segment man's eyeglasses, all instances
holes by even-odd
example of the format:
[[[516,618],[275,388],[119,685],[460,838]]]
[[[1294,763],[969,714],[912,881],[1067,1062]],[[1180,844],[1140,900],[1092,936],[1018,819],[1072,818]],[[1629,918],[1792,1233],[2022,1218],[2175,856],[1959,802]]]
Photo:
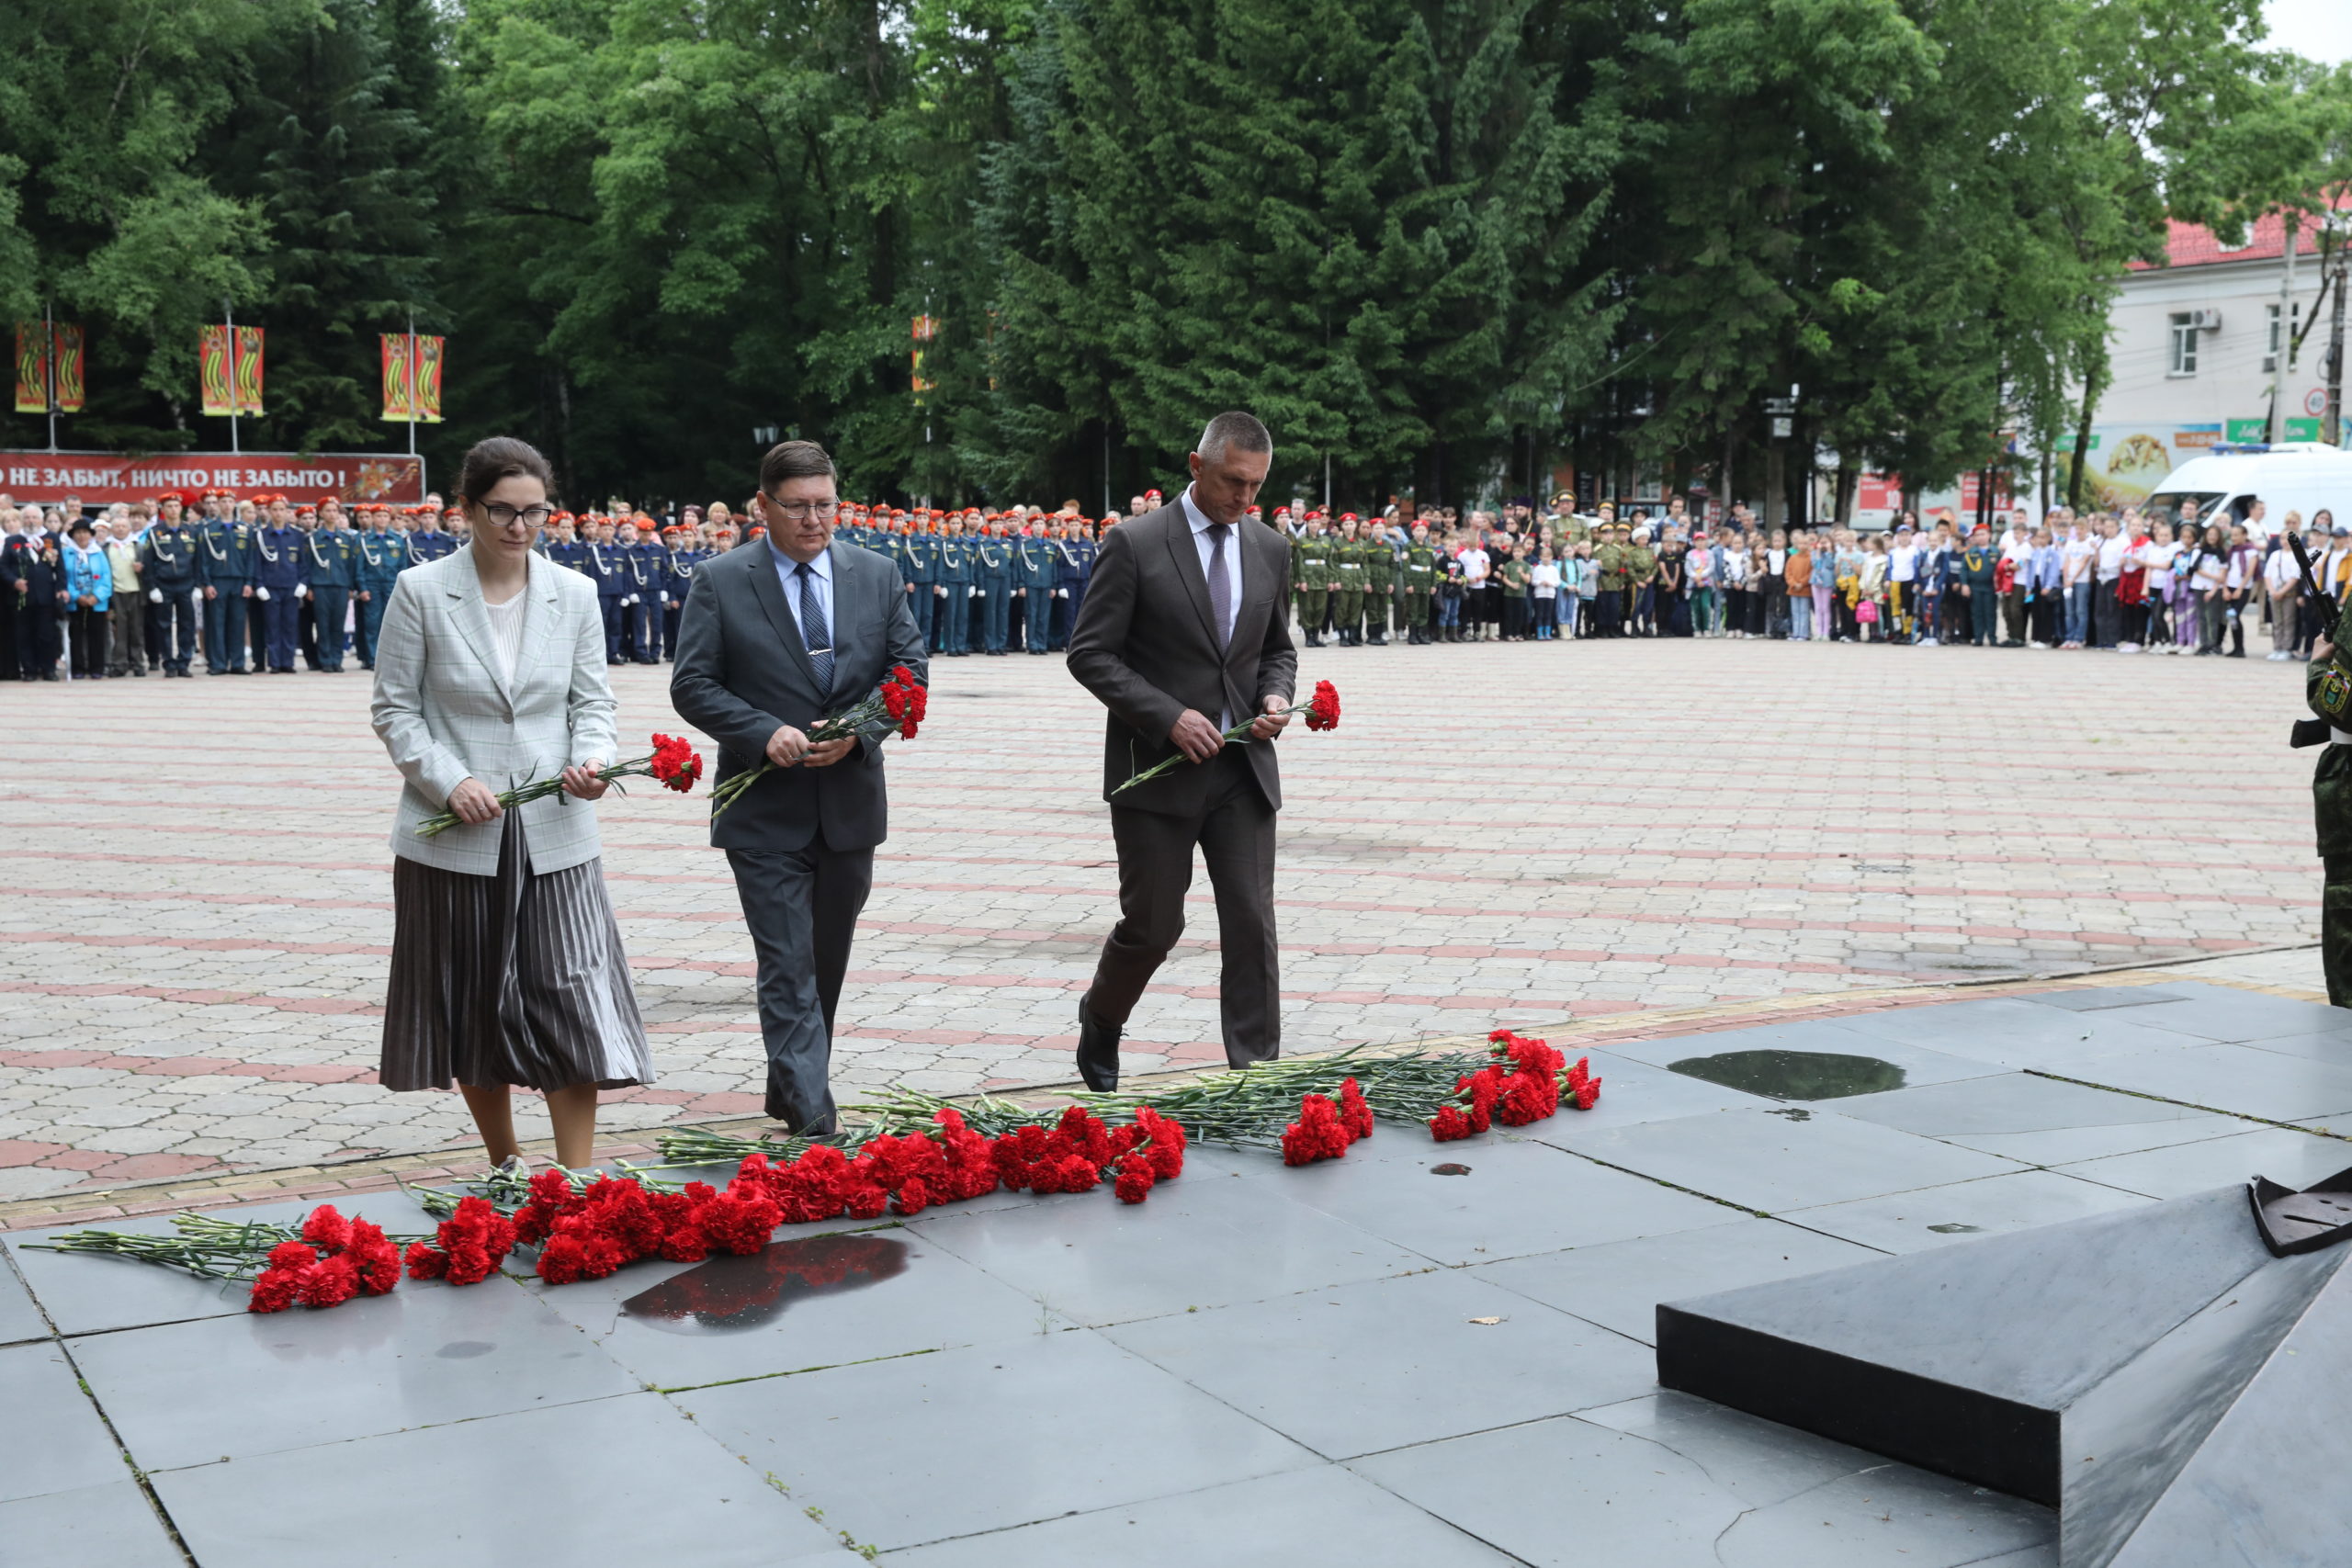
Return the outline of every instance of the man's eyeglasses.
[[[492,525],[503,528],[519,521],[533,528],[544,526],[554,513],[552,507],[541,505],[520,509],[501,503],[492,503],[484,507],[485,514]]]
[[[820,520],[830,521],[837,515],[841,505],[838,500],[820,502],[781,502],[771,498],[766,501],[766,506],[787,519],[796,523],[805,521],[813,516]]]

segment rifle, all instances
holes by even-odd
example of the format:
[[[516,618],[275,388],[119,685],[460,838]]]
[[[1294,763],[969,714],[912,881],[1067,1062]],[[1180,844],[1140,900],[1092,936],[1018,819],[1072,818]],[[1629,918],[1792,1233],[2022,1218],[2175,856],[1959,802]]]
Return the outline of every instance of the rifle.
[[[2340,611],[2334,598],[2318,586],[2308,552],[2300,533],[2290,533],[2287,536],[2289,546],[2296,559],[2304,592],[2324,610],[2331,642],[2340,616]],[[2297,720],[2290,728],[2290,749],[2299,749],[2325,743],[2331,739],[2332,726],[2316,716]]]

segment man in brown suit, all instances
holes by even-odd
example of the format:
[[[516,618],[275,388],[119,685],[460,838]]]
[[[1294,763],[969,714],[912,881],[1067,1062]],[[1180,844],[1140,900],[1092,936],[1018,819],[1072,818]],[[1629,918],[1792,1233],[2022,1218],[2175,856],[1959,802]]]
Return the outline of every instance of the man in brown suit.
[[[1212,419],[1189,461],[1193,484],[1174,501],[1106,531],[1069,646],[1069,670],[1108,707],[1104,777],[1120,869],[1121,918],[1105,942],[1091,987],[1080,1003],[1079,1073],[1091,1089],[1111,1090],[1119,1080],[1118,1042],[1132,1008],[1182,931],[1193,850],[1200,846],[1215,892],[1220,931],[1222,1033],[1229,1065],[1238,1067],[1279,1056],[1278,957],[1272,916],[1274,815],[1280,805],[1279,772],[1271,741],[1285,728],[1297,660],[1288,628],[1290,549],[1280,535],[1246,514],[1271,467],[1272,438],[1261,421],[1242,412]],[[1113,793],[1130,777],[1179,752],[1190,762],[1124,794]],[[1223,732],[1250,722],[1249,741],[1227,742]]]

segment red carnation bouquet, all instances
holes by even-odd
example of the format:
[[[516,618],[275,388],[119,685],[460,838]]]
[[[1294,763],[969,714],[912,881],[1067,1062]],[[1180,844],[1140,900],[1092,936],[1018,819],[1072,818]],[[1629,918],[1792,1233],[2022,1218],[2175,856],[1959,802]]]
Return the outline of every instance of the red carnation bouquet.
[[[811,746],[850,738],[886,719],[900,737],[913,739],[927,714],[927,690],[908,668],[899,664],[873,693],[845,710],[821,719],[807,732]],[[774,761],[763,759],[760,766],[737,774],[713,788],[711,815],[714,820],[761,778],[775,768]]]
[[[1335,728],[1340,716],[1340,705],[1335,687],[1328,681],[1317,682],[1310,699],[1280,711],[1286,716],[1305,715],[1308,729],[1320,731]],[[1112,792],[1114,795],[1168,772],[1189,760],[1180,752],[1144,771],[1135,774]],[[1250,744],[1250,730],[1261,715],[1255,715],[1222,733],[1228,743]]]
[[[598,770],[596,778],[612,783],[627,777],[649,777],[679,793],[689,793],[703,772],[702,759],[686,739],[656,734],[651,737],[653,750],[649,755]],[[563,788],[560,776],[528,783],[496,795],[501,807],[507,809],[556,794]],[[462,821],[456,813],[445,811],[422,822],[415,830],[418,836],[432,837]]]

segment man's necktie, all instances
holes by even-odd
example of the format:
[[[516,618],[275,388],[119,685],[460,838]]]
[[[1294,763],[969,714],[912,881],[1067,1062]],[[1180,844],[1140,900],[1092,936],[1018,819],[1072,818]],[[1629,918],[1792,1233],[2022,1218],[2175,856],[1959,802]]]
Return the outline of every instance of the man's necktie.
[[[816,588],[816,575],[809,563],[802,562],[796,567],[799,581],[799,622],[821,701],[830,698],[835,664],[830,630]]]
[[[1221,649],[1227,644],[1232,616],[1232,596],[1225,553],[1231,526],[1221,524],[1213,524],[1207,531],[1212,540],[1212,552],[1208,571],[1212,615],[1217,642]]]

